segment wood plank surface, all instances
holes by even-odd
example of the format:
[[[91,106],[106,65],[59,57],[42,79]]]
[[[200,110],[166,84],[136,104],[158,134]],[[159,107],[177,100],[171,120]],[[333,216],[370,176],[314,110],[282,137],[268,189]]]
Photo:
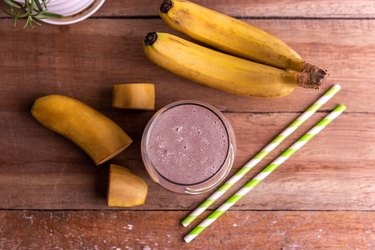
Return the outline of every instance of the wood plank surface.
[[[359,0],[355,1],[347,0],[342,0],[338,1],[332,0],[278,0],[269,0],[265,1],[259,0],[252,1],[244,0],[217,0],[213,1],[205,0],[195,0],[194,2],[202,5],[233,16],[242,17],[288,18],[373,18],[375,15],[375,4],[373,0]],[[124,1],[110,0],[106,0],[105,5],[94,15],[97,17],[125,17],[150,16],[155,17],[159,15],[159,7],[162,0],[130,0]],[[0,16],[5,16],[1,11]]]
[[[334,210],[338,209],[351,210],[375,210],[375,188],[373,182],[375,159],[375,117],[362,114],[345,114],[312,141],[238,204],[233,209],[238,210],[258,209],[271,210]],[[41,126],[26,112],[2,112],[0,122],[4,136],[0,142],[0,149],[3,153],[0,164],[0,208],[7,209],[106,209],[105,201],[107,178],[106,165],[97,168],[80,149],[67,140]],[[168,210],[193,209],[207,194],[193,196],[177,195],[165,190],[151,180],[144,168],[140,154],[140,142],[143,129],[152,113],[135,112],[117,112],[105,113],[125,129],[135,142],[130,148],[117,157],[112,161],[128,167],[143,178],[149,186],[149,194],[145,205],[133,209],[148,210],[159,209]],[[295,118],[298,114],[284,114],[280,113],[262,114],[228,113],[226,115],[233,125],[237,140],[237,154],[234,169],[238,169],[243,164]],[[248,176],[252,176],[313,125],[325,113],[319,113],[276,150],[254,170]]]
[[[38,211],[0,211],[0,249],[110,249],[114,250],[139,249],[270,249],[283,249],[287,250],[296,249],[375,249],[375,212],[259,212],[253,211],[229,212],[223,216],[201,235],[188,245],[182,241],[182,238],[189,230],[177,224],[186,212],[160,212],[156,211],[144,212],[134,212],[118,211],[114,212],[86,211],[46,212]]]
[[[279,37],[300,53],[305,60],[328,69],[330,76],[326,86],[319,91],[298,88],[289,97],[278,99],[267,99],[240,97],[198,85],[169,73],[147,61],[142,52],[142,39],[148,31],[173,32],[158,18],[158,10],[161,0],[107,0],[102,9],[91,18],[81,23],[69,26],[53,26],[45,24],[34,30],[23,30],[21,25],[13,28],[11,19],[0,14],[0,216],[0,249],[215,249],[375,249],[375,101],[375,0],[318,0],[218,1],[196,0],[200,4],[242,19]],[[179,225],[179,221],[200,203],[209,193],[194,196],[174,194],[162,188],[150,179],[141,160],[140,143],[143,129],[154,112],[122,111],[111,109],[111,84],[127,82],[156,82],[156,109],[180,99],[194,99],[208,102],[223,111],[234,127],[237,140],[237,154],[232,173],[240,167],[295,118],[333,83],[340,83],[344,89],[307,123],[248,174],[247,179],[254,175],[340,102],[348,106],[347,112],[308,144],[229,211],[190,245],[183,243],[182,238],[189,230]],[[109,209],[106,205],[108,164],[96,167],[84,152],[67,140],[43,127],[34,120],[29,112],[33,99],[47,94],[62,94],[77,98],[102,111],[121,126],[135,140],[131,147],[111,161],[127,167],[143,178],[149,186],[149,193],[145,205],[133,208]],[[235,188],[209,209],[215,209]]]
[[[111,86],[115,83],[132,82],[156,82],[157,109],[173,101],[184,99],[195,99],[205,101],[224,111],[243,112],[300,112],[316,99],[323,91],[334,82],[342,83],[343,90],[338,99],[348,105],[348,112],[375,112],[375,105],[370,105],[375,94],[375,88],[370,87],[375,83],[375,20],[249,20],[249,22],[282,38],[299,52],[306,60],[328,69],[330,76],[326,86],[320,91],[298,88],[289,97],[276,99],[265,99],[250,97],[240,97],[196,84],[172,74],[154,65],[144,57],[141,44],[144,36],[148,31],[171,31],[168,27],[159,20],[121,20],[93,19],[75,25],[63,27],[44,26],[36,30],[13,29],[10,20],[0,20],[0,35],[2,39],[0,49],[0,66],[2,70],[2,77],[0,81],[0,111],[27,110],[34,99],[44,94],[59,93],[78,98],[100,110],[111,110],[110,103]],[[330,103],[325,109],[334,107]]]
[[[375,3],[371,0],[357,0],[359,1],[343,0],[338,1],[332,0],[269,0],[265,1],[259,0],[252,1],[244,0],[217,0],[213,1],[205,0],[195,0],[194,2],[202,5],[233,16],[273,17],[281,17],[286,18],[290,17],[317,18],[333,17],[348,18],[354,18],[375,17]],[[107,0],[102,9],[95,16],[157,16],[161,0],[133,0],[129,1]]]
[[[375,4],[373,0],[359,0],[355,1],[349,0],[342,0],[338,1],[332,0],[269,0],[265,1],[259,0],[250,1],[246,0],[217,0],[213,1],[205,0],[195,0],[194,2],[202,5],[233,16],[244,17],[261,17],[272,18],[276,17],[281,18],[333,18],[371,18],[375,16]],[[106,0],[106,2],[100,10],[94,15],[97,17],[125,17],[148,16],[158,16],[159,7],[162,0]],[[5,16],[1,11],[0,16]]]

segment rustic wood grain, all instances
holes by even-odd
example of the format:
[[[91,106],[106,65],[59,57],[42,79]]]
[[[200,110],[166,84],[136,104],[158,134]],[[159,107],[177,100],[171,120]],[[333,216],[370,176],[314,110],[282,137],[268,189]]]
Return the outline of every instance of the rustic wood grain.
[[[0,249],[7,249],[108,249],[231,249],[364,249],[373,249],[375,245],[375,212],[367,212],[255,212],[251,211],[229,212],[223,216],[190,244],[183,243],[182,238],[189,230],[178,225],[179,220],[184,216],[186,212],[146,211],[136,212],[114,211],[110,212],[90,211],[45,212],[33,211],[0,211],[0,217],[2,225],[0,229]]]
[[[0,111],[28,110],[29,105],[36,97],[50,93],[60,93],[78,98],[101,110],[111,110],[110,103],[111,86],[115,83],[134,82],[156,82],[156,106],[159,108],[173,101],[184,99],[195,99],[208,102],[225,111],[248,112],[267,112],[302,111],[323,92],[299,88],[286,98],[272,99],[263,99],[251,97],[240,97],[198,85],[174,75],[154,65],[144,57],[141,44],[143,36],[149,31],[170,31],[160,20],[109,20],[96,19],[66,27],[44,26],[36,30],[12,29],[10,20],[0,20],[1,31],[0,64],[2,75],[0,82]],[[340,82],[344,88],[337,98],[349,106],[348,112],[375,112],[375,105],[371,105],[375,91],[371,86],[375,83],[375,20],[251,20],[250,22],[282,38],[298,51],[307,60],[328,69],[330,73],[330,77],[324,90],[334,82]],[[325,109],[334,107],[330,103]]]
[[[274,210],[297,210],[301,209],[318,210],[334,210],[338,209],[353,210],[375,210],[375,188],[373,182],[375,159],[375,117],[362,114],[345,114],[308,144],[258,187],[233,208],[237,210],[257,209]],[[88,157],[77,147],[67,140],[41,126],[26,112],[1,112],[2,136],[0,147],[2,154],[0,161],[0,209],[30,208],[37,209],[107,209],[105,201],[107,180],[107,165],[96,167]],[[163,189],[149,178],[141,160],[139,147],[142,131],[152,113],[118,111],[106,114],[122,126],[134,140],[134,144],[112,161],[128,167],[143,178],[149,186],[149,193],[145,205],[133,209],[148,210],[156,209],[169,210],[192,209],[208,195],[206,194],[195,196],[177,195]],[[237,155],[234,169],[238,169],[243,164],[299,114],[284,114],[280,113],[262,114],[230,113],[226,115],[232,122],[237,139]],[[248,175],[252,176],[307,130],[325,114],[321,113],[315,116]]]
[[[0,153],[0,249],[223,249],[354,249],[375,249],[375,184],[375,107],[374,103],[375,87],[375,4],[373,0],[317,0],[313,1],[281,0],[195,1],[206,6],[243,19],[281,38],[294,48],[308,61],[328,69],[330,73],[329,83],[320,91],[298,89],[288,97],[280,99],[266,99],[239,97],[197,85],[158,68],[144,58],[141,44],[143,36],[150,31],[171,31],[158,17],[158,8],[161,0],[145,0],[133,1],[107,0],[105,5],[93,18],[75,25],[60,27],[45,24],[36,30],[22,30],[22,24],[14,29],[10,19],[0,12]],[[322,110],[327,111],[340,102],[348,106],[348,111],[235,206],[191,245],[182,243],[182,236],[189,230],[179,226],[179,222],[209,194],[195,196],[177,195],[163,189],[149,178],[142,163],[139,148],[142,131],[153,112],[116,111],[110,107],[111,85],[118,82],[156,82],[157,109],[179,99],[195,99],[208,102],[221,109],[232,123],[237,137],[237,156],[233,171],[239,168],[333,83],[340,82],[344,89]],[[128,167],[143,178],[150,187],[146,205],[130,209],[111,210],[106,207],[107,165],[96,167],[82,151],[67,140],[44,128],[33,119],[29,112],[30,106],[35,98],[52,93],[65,94],[81,100],[104,112],[125,129],[135,141],[131,147],[112,161]],[[250,173],[249,177],[255,174],[326,113],[321,111]],[[67,211],[42,211],[51,209]],[[220,201],[210,208],[218,207]]]
[[[252,1],[244,0],[233,1],[223,0],[217,0],[213,1],[205,0],[195,0],[194,2],[215,10],[234,16],[276,17],[316,17],[320,18],[325,17],[336,17],[353,18],[375,17],[375,3],[371,0],[361,0],[357,1],[343,0],[338,1],[332,0],[316,0],[312,1],[286,0],[269,0],[265,1],[259,0]],[[157,16],[161,0],[123,1],[107,0],[104,6],[95,16],[136,16],[140,15],[147,16]]]
[[[313,0],[269,0],[265,1],[259,0],[252,1],[244,0],[231,1],[225,0],[217,0],[213,1],[205,0],[195,0],[194,2],[202,5],[233,16],[262,17],[270,17],[289,18],[293,17],[316,18],[371,18],[375,16],[375,3],[371,0],[359,0],[355,1],[347,0]],[[106,0],[106,2],[100,10],[95,15],[95,17],[117,17],[158,16],[159,7],[162,0]],[[0,12],[2,18],[5,14]]]

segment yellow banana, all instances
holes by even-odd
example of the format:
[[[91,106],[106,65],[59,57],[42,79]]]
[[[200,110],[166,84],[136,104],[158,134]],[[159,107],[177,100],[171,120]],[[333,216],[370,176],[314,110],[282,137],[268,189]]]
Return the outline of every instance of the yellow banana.
[[[111,120],[89,106],[75,99],[66,96],[58,95],[49,95],[36,99],[31,110],[32,115],[44,126],[58,133],[71,140],[85,151],[93,160],[97,166],[111,159],[120,153],[132,143],[132,139],[116,124]]]
[[[239,20],[188,1],[180,0],[164,0],[160,7],[160,16],[170,27],[191,37],[192,38],[212,46],[228,53],[254,61],[283,69],[290,69],[301,72],[305,69],[306,66],[311,67],[311,64],[306,65],[299,55],[292,49],[282,41],[266,32]]]
[[[156,64],[176,74],[204,85],[208,86],[236,94],[248,96],[269,97],[281,97],[290,94],[298,85],[302,86],[315,88],[320,85],[325,75],[321,71],[307,73],[303,72],[287,71],[277,68],[257,63],[220,52],[204,47],[167,33],[161,33],[151,32],[146,35],[144,42],[144,50],[146,57]]]
[[[107,205],[110,207],[131,207],[141,205],[143,205],[147,196],[148,188],[147,184],[138,176],[134,174],[128,169],[119,165],[110,164],[109,173],[109,182],[107,200]]]

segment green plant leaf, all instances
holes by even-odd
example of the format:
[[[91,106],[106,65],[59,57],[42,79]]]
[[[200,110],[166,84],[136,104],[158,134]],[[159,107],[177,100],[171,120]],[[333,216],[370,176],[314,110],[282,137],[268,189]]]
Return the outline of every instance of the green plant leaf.
[[[46,10],[47,8],[47,3],[50,2],[46,0],[42,0],[43,5]]]
[[[4,8],[1,8],[3,12],[10,16],[13,16],[13,14],[9,11]]]
[[[32,14],[34,10],[34,1],[31,1],[25,0],[25,5],[27,10],[29,14]]]
[[[43,8],[39,0],[34,0],[37,7],[39,11],[43,11]]]
[[[22,7],[22,5],[18,3],[11,0],[3,0],[3,2],[7,4],[9,6],[17,9],[21,9]]]
[[[18,18],[14,18],[13,21],[13,26],[16,27],[17,19]]]
[[[48,18],[63,18],[64,16],[62,15],[50,12],[43,11],[45,12],[41,13],[43,15],[47,17]]]
[[[26,22],[24,28],[29,27],[33,28],[37,25],[41,25],[37,20],[48,18],[62,18],[63,16],[59,14],[50,12],[47,11],[47,5],[50,0],[25,0],[24,5],[21,4],[12,0],[3,0],[3,2],[10,8],[6,9],[2,9],[5,13],[14,19],[14,24],[15,26],[18,19],[26,19]]]

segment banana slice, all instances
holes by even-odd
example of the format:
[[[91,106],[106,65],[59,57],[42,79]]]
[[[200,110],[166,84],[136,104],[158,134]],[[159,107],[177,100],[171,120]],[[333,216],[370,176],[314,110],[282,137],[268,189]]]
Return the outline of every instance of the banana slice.
[[[148,188],[145,182],[139,177],[135,175],[128,169],[118,165],[112,164],[110,165],[109,184],[107,200],[108,207],[130,207],[134,206],[143,205],[145,201],[147,194]]]

